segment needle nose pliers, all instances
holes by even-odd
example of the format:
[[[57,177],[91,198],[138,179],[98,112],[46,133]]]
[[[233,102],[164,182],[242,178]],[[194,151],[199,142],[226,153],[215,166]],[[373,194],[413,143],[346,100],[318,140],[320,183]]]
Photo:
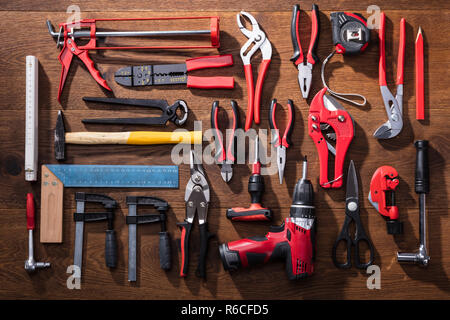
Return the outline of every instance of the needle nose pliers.
[[[308,97],[311,86],[312,78],[312,71],[314,66],[319,60],[316,51],[318,45],[320,28],[319,15],[319,9],[317,5],[313,3],[311,14],[311,33],[310,42],[307,55],[305,60],[301,46],[299,34],[299,12],[300,10],[299,5],[294,5],[293,9],[291,25],[291,38],[294,50],[294,54],[290,60],[294,63],[298,70],[298,82],[302,93],[302,97],[306,99]]]
[[[400,22],[400,33],[398,57],[397,70],[397,77],[396,82],[397,86],[397,90],[395,98],[387,86],[385,66],[385,14],[381,12],[380,19],[379,42],[380,48],[379,71],[379,82],[380,88],[388,118],[389,119],[375,131],[373,135],[379,139],[388,139],[397,136],[401,131],[403,126],[402,115],[403,82],[404,57],[405,49],[405,20],[403,17]]]
[[[219,101],[214,101],[212,106],[211,113],[211,127],[213,131],[216,149],[215,157],[218,164],[221,165],[221,175],[224,181],[228,183],[231,179],[233,174],[232,166],[235,160],[234,154],[235,140],[235,132],[239,124],[239,117],[238,106],[237,101],[231,100],[231,107],[233,116],[231,129],[227,129],[228,141],[227,148],[225,148],[224,137],[221,132],[218,125],[218,121]]]
[[[281,138],[280,132],[275,119],[277,104],[277,100],[273,99],[271,103],[269,114],[269,123],[271,131],[272,137],[272,142],[273,146],[277,149],[277,162],[279,177],[280,184],[282,184],[284,172],[286,161],[286,150],[292,143],[290,137],[292,133],[294,124],[295,114],[293,108],[293,101],[289,98],[287,103],[288,107],[288,119],[284,133]]]
[[[189,259],[189,238],[196,211],[198,215],[198,219],[200,235],[200,253],[196,275],[201,278],[206,278],[206,261],[208,245],[208,241],[212,236],[207,229],[207,215],[210,198],[210,189],[202,166],[195,156],[193,150],[190,153],[190,178],[187,184],[185,193],[186,213],[186,217],[184,221],[178,224],[178,226],[181,230],[181,255],[182,257],[180,275],[182,277],[186,277],[187,275]]]
[[[256,124],[260,124],[260,107],[262,88],[267,71],[271,61],[272,51],[272,46],[265,34],[261,29],[256,19],[250,14],[244,11],[237,14],[237,23],[240,30],[248,39],[246,43],[241,47],[240,54],[244,67],[245,76],[247,84],[248,96],[248,102],[245,126],[245,132],[251,127],[253,120]],[[261,50],[263,60],[260,65],[258,72],[258,76],[256,84],[256,89],[254,86],[251,62],[251,58],[257,50]],[[241,15],[249,19],[252,26],[252,30],[249,30],[243,26],[241,19]],[[253,44],[253,48],[249,49],[252,44]]]

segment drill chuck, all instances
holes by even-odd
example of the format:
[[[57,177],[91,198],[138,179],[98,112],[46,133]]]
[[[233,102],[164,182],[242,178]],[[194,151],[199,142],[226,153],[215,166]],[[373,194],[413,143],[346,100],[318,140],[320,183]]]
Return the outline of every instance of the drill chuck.
[[[293,200],[290,211],[290,216],[294,218],[315,218],[314,196],[314,192],[313,187],[310,180],[306,179],[307,165],[307,161],[306,156],[303,162],[303,175],[301,179],[297,183],[294,190],[293,195]]]

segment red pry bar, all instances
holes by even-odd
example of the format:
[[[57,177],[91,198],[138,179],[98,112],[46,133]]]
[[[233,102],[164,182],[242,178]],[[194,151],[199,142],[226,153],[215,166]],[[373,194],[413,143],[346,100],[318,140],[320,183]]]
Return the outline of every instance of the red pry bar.
[[[415,44],[415,68],[416,90],[416,120],[424,120],[424,60],[423,41],[422,30],[420,26],[419,29]]]

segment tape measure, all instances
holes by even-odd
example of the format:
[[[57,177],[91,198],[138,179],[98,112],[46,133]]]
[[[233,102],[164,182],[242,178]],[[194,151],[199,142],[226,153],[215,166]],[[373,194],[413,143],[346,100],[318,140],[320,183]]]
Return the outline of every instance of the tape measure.
[[[80,165],[60,164],[50,165],[45,165],[62,183],[66,187],[95,187],[130,188],[134,187],[139,188],[178,188],[178,183],[179,179],[178,172],[178,166],[173,165],[169,166],[164,166],[152,165],[148,166],[142,165]]]
[[[339,12],[334,12],[329,16],[331,17],[332,31],[333,43],[335,46],[336,52],[342,54],[357,54],[364,51],[369,43],[370,39],[370,31],[367,26],[367,21],[363,16],[357,13]]]
[[[38,59],[34,56],[26,56],[26,104],[25,127],[25,181],[37,181],[38,149]]]

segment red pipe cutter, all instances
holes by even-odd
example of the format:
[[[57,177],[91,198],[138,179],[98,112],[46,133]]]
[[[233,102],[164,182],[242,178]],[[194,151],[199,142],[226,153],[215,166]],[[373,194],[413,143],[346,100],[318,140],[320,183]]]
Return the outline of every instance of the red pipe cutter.
[[[399,216],[399,212],[398,208],[395,204],[395,190],[399,183],[398,174],[394,168],[390,166],[382,166],[376,170],[372,177],[370,185],[370,190],[368,198],[369,201],[382,216],[386,218],[387,234],[399,234],[403,233],[403,224],[397,220]],[[390,192],[391,198],[390,205],[388,205],[388,196]]]
[[[310,137],[313,139],[319,154],[320,168],[320,185],[324,188],[338,188],[342,186],[343,182],[343,166],[347,150],[354,136],[354,125],[353,120],[348,112],[331,96],[325,94],[328,88],[323,88],[312,100],[308,118],[308,128]],[[334,177],[330,182],[328,176],[328,153],[330,152],[335,156]],[[331,140],[335,140],[335,147],[329,142],[325,138],[322,131],[326,131],[330,129],[334,130],[326,135]]]

